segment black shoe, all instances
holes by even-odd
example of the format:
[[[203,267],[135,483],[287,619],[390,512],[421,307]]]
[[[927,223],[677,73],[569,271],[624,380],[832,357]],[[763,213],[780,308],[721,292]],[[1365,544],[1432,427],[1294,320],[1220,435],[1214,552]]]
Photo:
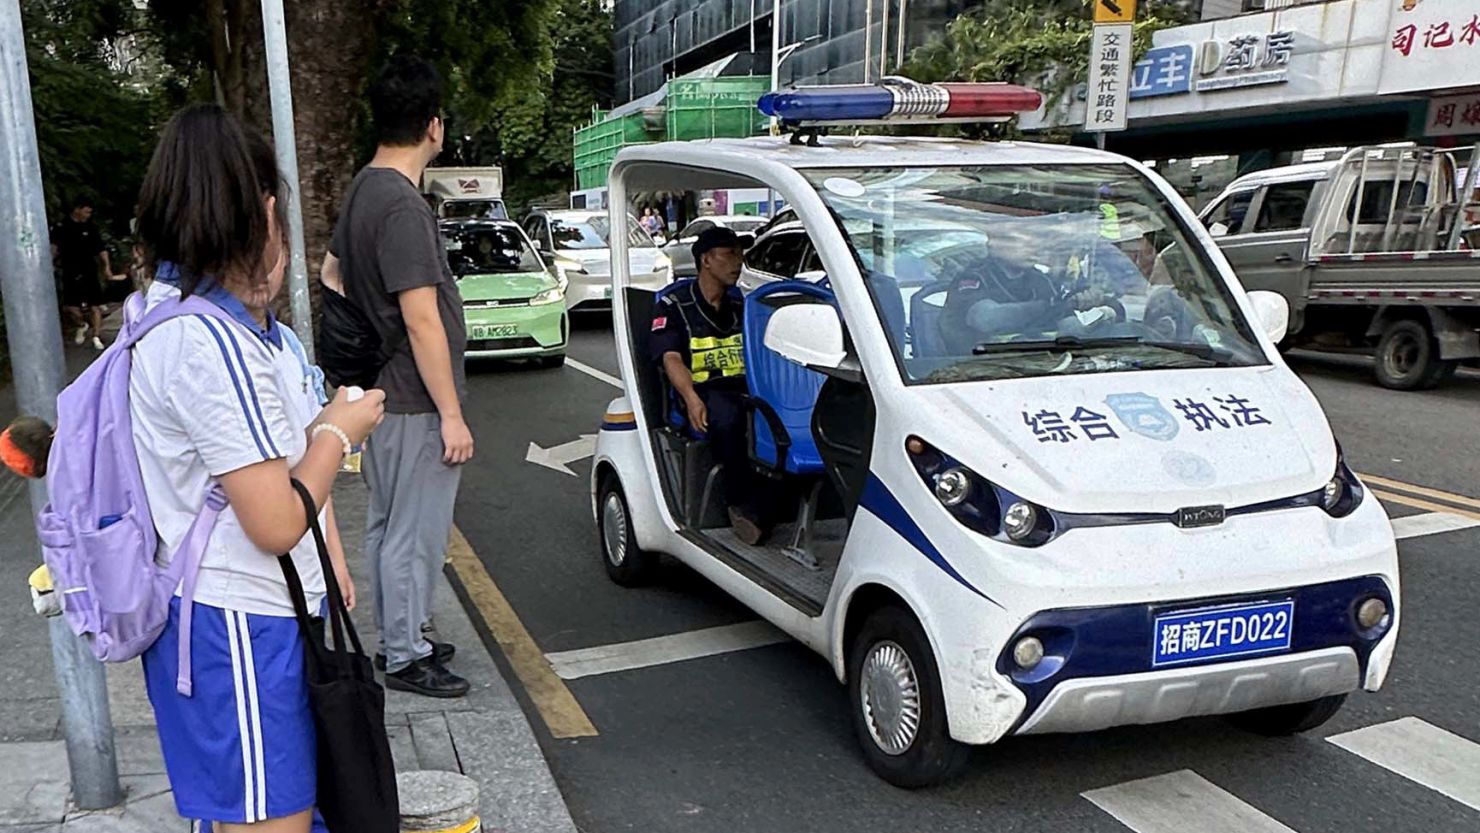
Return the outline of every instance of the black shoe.
[[[428,640],[434,650],[430,657],[440,664],[446,664],[455,656],[456,648],[452,643],[445,643]],[[382,653],[377,653],[374,658],[374,668],[379,671],[385,671],[387,662],[386,655]]]
[[[436,698],[457,698],[466,695],[470,689],[470,682],[448,670],[431,658],[427,657],[416,661],[402,670],[386,674],[385,681],[387,688],[405,691]]]

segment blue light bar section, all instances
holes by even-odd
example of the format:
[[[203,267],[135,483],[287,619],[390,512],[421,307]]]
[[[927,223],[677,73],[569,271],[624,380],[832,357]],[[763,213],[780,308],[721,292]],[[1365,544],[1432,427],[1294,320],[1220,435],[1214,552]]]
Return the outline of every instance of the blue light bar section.
[[[881,119],[891,115],[895,107],[895,97],[887,90],[877,85],[841,85],[824,89],[805,89],[766,93],[759,100],[758,107],[763,114],[776,117],[787,122],[843,121]]]

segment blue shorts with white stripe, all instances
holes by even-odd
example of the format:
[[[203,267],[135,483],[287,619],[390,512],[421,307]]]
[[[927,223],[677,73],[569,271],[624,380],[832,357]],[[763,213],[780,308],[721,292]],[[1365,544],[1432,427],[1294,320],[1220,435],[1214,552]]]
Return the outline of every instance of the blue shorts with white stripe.
[[[154,709],[163,756],[179,814],[186,819],[247,823],[297,814],[315,805],[316,777],[315,737],[304,674],[304,646],[295,618],[247,614],[196,603],[191,650],[193,696],[185,697],[176,692],[179,598],[172,600],[169,623],[155,644],[143,656],[147,691]]]

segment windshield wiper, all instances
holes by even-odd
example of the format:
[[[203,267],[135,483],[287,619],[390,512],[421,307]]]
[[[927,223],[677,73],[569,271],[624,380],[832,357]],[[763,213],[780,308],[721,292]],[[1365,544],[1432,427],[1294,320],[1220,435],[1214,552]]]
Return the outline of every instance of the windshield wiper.
[[[973,355],[983,355],[1007,352],[1060,351],[1087,349],[1145,343],[1135,336],[1128,336],[1089,338],[1082,338],[1075,336],[1059,336],[1053,339],[1025,340],[1002,342],[986,342],[975,345],[972,350]]]
[[[982,343],[973,347],[973,356],[1013,352],[1032,352],[1037,351],[1056,352],[1079,351],[1110,347],[1150,347],[1192,356],[1224,366],[1229,365],[1233,354],[1227,349],[1199,343],[1142,339],[1136,336],[1120,336],[1089,338],[1082,338],[1075,336],[1061,336],[1051,339]]]

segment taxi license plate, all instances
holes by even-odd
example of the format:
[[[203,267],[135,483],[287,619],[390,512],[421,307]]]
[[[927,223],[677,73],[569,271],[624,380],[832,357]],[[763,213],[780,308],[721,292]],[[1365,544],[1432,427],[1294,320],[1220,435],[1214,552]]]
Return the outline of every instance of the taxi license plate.
[[[469,336],[472,340],[483,340],[515,337],[519,331],[517,325],[509,324],[499,324],[497,325],[471,325]]]
[[[1152,666],[1157,667],[1289,650],[1291,644],[1294,601],[1283,601],[1169,613],[1155,616]]]

